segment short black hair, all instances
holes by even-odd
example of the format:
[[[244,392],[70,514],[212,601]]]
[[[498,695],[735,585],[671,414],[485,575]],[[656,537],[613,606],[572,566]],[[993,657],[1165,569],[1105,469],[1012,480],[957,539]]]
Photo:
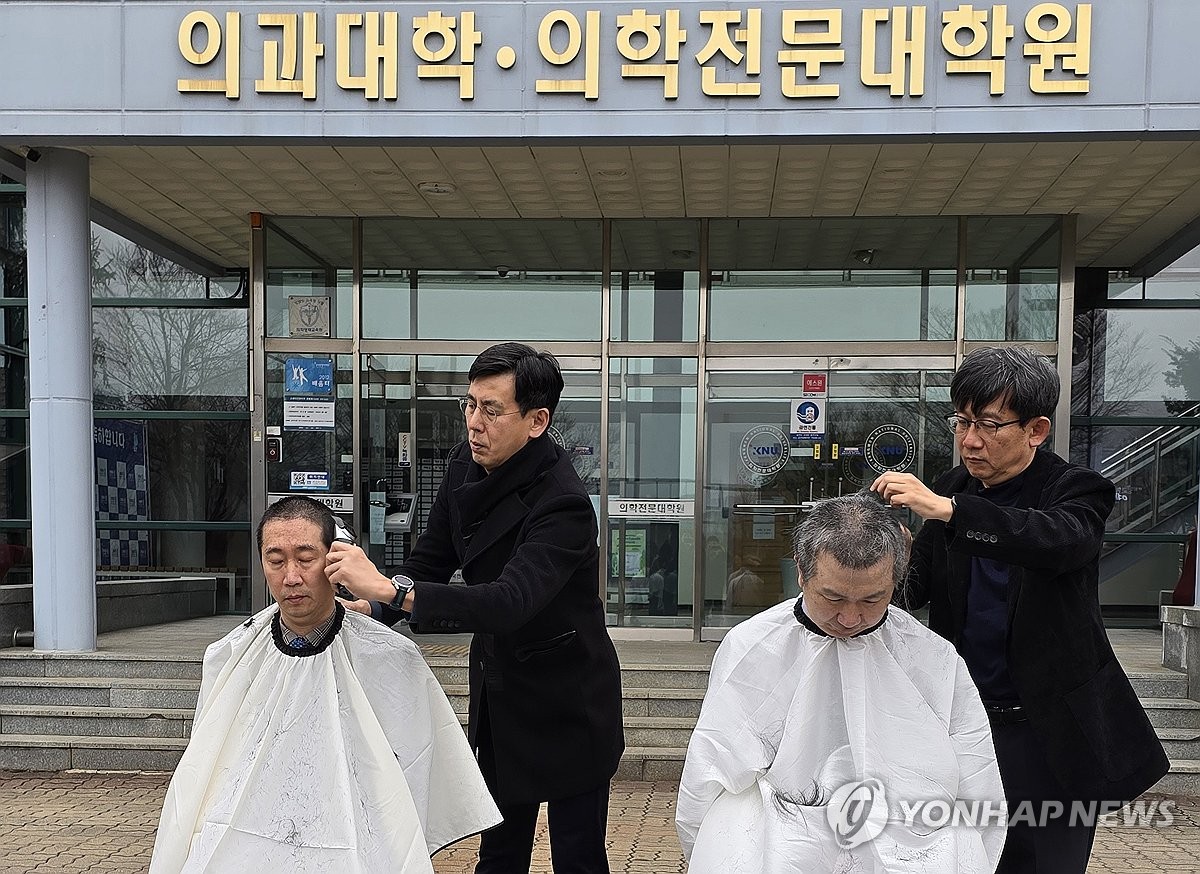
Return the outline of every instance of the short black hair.
[[[1027,347],[1018,346],[980,348],[967,355],[953,377],[950,390],[951,401],[956,412],[969,408],[976,416],[991,403],[998,400],[1009,407],[1023,424],[1039,417],[1052,418],[1059,399],[1060,379],[1054,365],[1047,357]]]
[[[548,408],[552,420],[564,386],[560,367],[555,357],[547,351],[538,351],[527,345],[514,342],[507,342],[494,345],[483,351],[475,360],[468,373],[469,381],[491,376],[513,373],[515,380],[515,397],[523,417],[532,409]]]
[[[331,547],[335,534],[335,525],[332,511],[327,506],[308,496],[294,495],[285,497],[267,507],[256,529],[256,539],[259,552],[262,552],[264,527],[270,521],[302,519],[315,523],[320,530],[322,541],[326,548]]]

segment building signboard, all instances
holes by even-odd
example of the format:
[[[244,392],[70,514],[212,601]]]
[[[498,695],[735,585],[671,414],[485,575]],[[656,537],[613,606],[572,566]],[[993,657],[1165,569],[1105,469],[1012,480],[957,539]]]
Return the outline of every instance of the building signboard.
[[[6,33],[26,35],[0,45],[0,82],[21,82],[0,107],[7,141],[143,136],[172,141],[299,137],[309,141],[413,137],[412,118],[436,115],[440,138],[487,136],[491,141],[556,136],[648,139],[752,131],[762,136],[1017,134],[1194,130],[1200,121],[1200,90],[1193,75],[1193,34],[1200,31],[1200,5],[1182,0],[1110,3],[880,4],[867,0],[831,0],[818,8],[785,2],[718,4],[695,0],[646,5],[535,2],[439,6],[409,2],[358,4],[346,0],[246,3],[199,9],[193,2],[113,3],[106,0],[32,0],[5,3]],[[98,52],[100,46],[137,46],[137,51]],[[323,318],[294,329],[321,331]]]

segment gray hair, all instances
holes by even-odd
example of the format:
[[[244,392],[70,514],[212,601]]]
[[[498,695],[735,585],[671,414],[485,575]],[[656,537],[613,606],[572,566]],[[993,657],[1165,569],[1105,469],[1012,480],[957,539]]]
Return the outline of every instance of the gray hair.
[[[1023,425],[1036,417],[1052,417],[1058,401],[1060,390],[1059,375],[1053,363],[1045,356],[1026,346],[982,347],[967,355],[953,377],[950,392],[952,405],[956,411],[970,409],[975,416],[994,401],[999,400],[1011,408]]]
[[[893,584],[899,587],[905,578],[908,560],[907,540],[896,518],[874,493],[865,492],[819,501],[792,533],[793,553],[803,580],[810,581],[815,577],[817,556],[824,552],[844,567],[857,570],[871,568],[890,557],[893,563]]]

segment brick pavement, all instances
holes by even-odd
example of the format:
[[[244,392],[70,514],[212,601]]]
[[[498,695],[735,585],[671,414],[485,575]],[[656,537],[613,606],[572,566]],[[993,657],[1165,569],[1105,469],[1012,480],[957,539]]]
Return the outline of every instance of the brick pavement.
[[[157,820],[169,775],[77,772],[58,773],[0,772],[0,873],[5,874],[81,874],[85,872],[141,872],[147,869]],[[671,874],[685,870],[673,827],[675,783],[619,783],[615,784],[610,807],[609,856],[614,874]],[[1200,871],[1200,798],[1178,798],[1172,825],[1151,829],[1107,825],[1100,828],[1089,874],[1147,874]],[[473,869],[476,840],[472,839],[440,853],[435,859],[436,874],[465,874]],[[550,874],[544,816],[538,828],[533,874]]]

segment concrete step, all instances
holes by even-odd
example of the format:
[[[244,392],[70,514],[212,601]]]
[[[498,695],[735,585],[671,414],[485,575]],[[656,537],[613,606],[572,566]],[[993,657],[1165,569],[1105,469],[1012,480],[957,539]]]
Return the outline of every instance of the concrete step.
[[[622,687],[628,689],[707,689],[708,667],[704,665],[657,665],[636,664],[622,666]],[[436,677],[443,686],[466,686],[468,682],[468,671],[465,658],[457,657],[431,656],[426,659]]]
[[[191,709],[195,709],[200,685],[199,680],[75,677],[0,677],[0,705],[35,705]]]
[[[664,717],[648,717],[626,716],[623,721],[626,746],[637,748],[686,748],[695,725],[695,719]]]
[[[151,657],[113,656],[102,653],[34,653],[27,650],[0,650],[0,677],[79,677],[159,679],[191,679],[199,681],[201,677],[201,662],[197,660],[167,660]]]
[[[1186,673],[1165,670],[1161,672],[1131,673],[1128,675],[1137,695],[1141,698],[1185,698],[1188,693],[1188,680]]]
[[[622,688],[641,689],[696,689],[703,690],[707,689],[709,669],[707,665],[673,665],[627,664],[622,666]]]
[[[687,748],[649,748],[627,747],[621,761],[614,780],[654,782],[659,781],[677,781],[680,777]]]
[[[705,690],[697,688],[687,689],[670,689],[664,688],[642,689],[625,687],[623,691],[623,712],[626,717],[634,716],[645,717],[669,717],[690,719],[693,725],[698,717]]]
[[[1200,760],[1200,728],[1156,728],[1156,733],[1169,759],[1174,760]]]
[[[0,735],[0,769],[54,771],[73,769],[106,770],[169,771],[175,768],[186,746],[186,739],[172,738],[87,737],[43,735]]]
[[[1170,764],[1170,771],[1148,791],[1168,795],[1180,795],[1195,796],[1200,795],[1200,761],[1192,760],[1179,760],[1171,759]]]
[[[192,709],[87,707],[63,707],[40,705],[0,705],[0,740],[10,735],[50,735],[83,737],[87,736],[137,738],[187,738],[190,734],[193,716]]]
[[[1155,728],[1200,728],[1200,702],[1184,698],[1142,698],[1141,703]]]

